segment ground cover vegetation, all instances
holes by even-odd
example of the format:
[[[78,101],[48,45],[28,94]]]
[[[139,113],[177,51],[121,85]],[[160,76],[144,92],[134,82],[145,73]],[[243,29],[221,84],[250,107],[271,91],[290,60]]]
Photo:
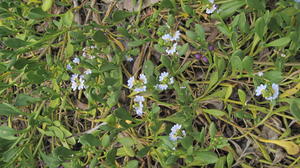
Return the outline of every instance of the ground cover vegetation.
[[[15,167],[25,168],[40,167],[60,168],[145,167],[259,168],[293,168],[300,167],[299,145],[300,141],[300,52],[300,0],[94,0],[0,0],[0,167],[6,168]]]

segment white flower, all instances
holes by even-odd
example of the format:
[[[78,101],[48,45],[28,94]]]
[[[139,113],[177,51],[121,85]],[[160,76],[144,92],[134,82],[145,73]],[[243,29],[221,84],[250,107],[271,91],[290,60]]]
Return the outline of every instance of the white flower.
[[[176,31],[174,35],[171,39],[171,41],[176,41],[180,38],[180,34],[182,34],[178,31]]]
[[[262,84],[256,88],[255,93],[256,91],[256,96],[258,96],[262,95],[262,91],[264,91],[267,87],[267,85],[264,85]]]
[[[264,73],[260,71],[260,72],[257,73],[258,76],[261,77],[265,74]]]
[[[207,14],[212,14],[217,8],[217,7],[214,3],[213,6],[211,8],[207,8],[206,11]]]
[[[85,86],[84,82],[85,84],[84,76],[82,75],[79,76],[78,74],[74,74],[72,75],[70,81],[71,79],[71,87],[74,92],[76,89],[81,90],[87,87]]]
[[[172,41],[173,37],[169,34],[166,34],[162,36],[162,39],[167,42],[170,41]]]
[[[133,61],[133,58],[129,56],[126,56],[126,61],[131,62]]]
[[[135,96],[134,101],[135,102],[144,102],[145,100],[146,99],[142,96]]]
[[[72,70],[72,67],[69,63],[66,68],[69,70]]]
[[[144,84],[147,84],[147,79],[145,75],[144,74],[140,74],[139,77],[139,79],[143,81]]]
[[[143,87],[136,88],[135,87],[134,92],[145,92],[146,90],[146,86],[141,86]]]
[[[84,85],[85,80],[83,78],[85,77],[81,75],[79,79],[79,83],[78,90],[82,90],[83,89],[87,87]]]
[[[140,106],[136,108],[135,107],[136,113],[138,116],[142,116],[144,112],[143,111],[143,106]]]
[[[142,96],[137,96],[139,95],[135,96],[134,101],[136,103],[134,107],[135,110],[138,116],[142,116],[143,114],[143,106],[144,108],[143,103],[145,100],[146,99]]]
[[[80,63],[80,59],[77,57],[76,56],[73,60],[73,63],[78,64]]]
[[[158,84],[154,86],[156,87],[155,88],[162,91],[167,90],[168,86],[167,84]]]
[[[169,74],[168,72],[162,72],[159,77],[159,81],[161,82],[165,80],[165,78],[167,78]]]
[[[279,94],[279,85],[274,83],[272,85],[273,95],[269,97],[266,97],[266,100],[276,100],[274,99],[278,98]]]
[[[178,31],[176,31],[173,36],[169,34],[166,34],[162,36],[162,39],[167,42],[172,41],[176,41],[180,38],[180,34],[182,34]]]
[[[209,0],[209,2],[213,4],[214,2],[214,0]]]
[[[135,76],[133,76],[129,78],[127,82],[129,84],[127,84],[129,89],[133,88],[134,84],[134,80],[135,82],[134,77]]]
[[[176,140],[183,138],[180,136],[178,136],[178,132],[179,132],[182,126],[179,124],[174,125],[171,129],[171,131],[169,135],[169,139],[172,141],[178,141]],[[186,133],[183,129],[182,132],[181,132],[183,136],[186,136]]]
[[[176,53],[177,43],[174,43],[172,47],[171,48],[167,48],[166,51],[168,55],[172,55],[172,54]]]
[[[85,72],[84,70],[84,74],[88,74],[87,75],[92,73],[93,72],[89,69],[88,68]]]
[[[78,74],[74,74],[72,75],[70,81],[71,79],[71,87],[74,92],[76,90],[78,86],[77,82],[78,76]]]

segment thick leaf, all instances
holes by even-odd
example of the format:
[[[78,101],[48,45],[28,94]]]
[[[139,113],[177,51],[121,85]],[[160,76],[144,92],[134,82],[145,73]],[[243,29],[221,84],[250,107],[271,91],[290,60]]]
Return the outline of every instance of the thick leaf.
[[[264,38],[266,24],[263,17],[261,17],[257,19],[255,23],[255,31],[258,36],[260,39],[261,40],[265,39]]]
[[[297,102],[296,100],[294,101],[290,104],[290,110],[294,117],[299,121],[300,121],[300,102],[299,101]]]
[[[99,146],[100,144],[100,143],[99,139],[94,136],[95,135],[89,134],[83,134],[85,135],[81,136],[79,140],[81,144],[86,145],[95,146]]]
[[[35,8],[33,9],[29,12],[28,17],[31,19],[41,19],[46,17],[50,15],[49,14],[45,12],[40,8]]]
[[[8,36],[13,34],[14,32],[3,26],[0,26],[0,37],[3,37]]]
[[[267,44],[266,43],[266,47],[280,47],[285,46],[292,40],[288,37],[285,37],[278,39],[271,42]]]
[[[142,45],[148,41],[144,40],[135,40],[137,41],[132,41],[128,43],[128,46],[131,47],[137,47]]]
[[[24,115],[24,113],[20,111],[20,110],[13,106],[9,104],[3,103],[1,104],[0,105],[0,115],[8,115],[6,116],[11,115]]]
[[[204,112],[210,114],[214,116],[220,117],[226,115],[226,113],[220,110],[214,109],[203,109]]]
[[[282,74],[280,71],[269,71],[264,73],[264,77],[269,80],[273,83],[278,83],[283,79]]]
[[[55,0],[43,0],[42,9],[43,11],[47,11],[51,8],[54,1]]]
[[[11,38],[7,40],[3,43],[8,47],[11,48],[18,48],[23,47],[29,44],[29,43],[20,39],[16,38]]]
[[[130,161],[126,164],[125,168],[137,168],[138,166],[138,161],[136,160],[132,160]]]
[[[69,27],[72,25],[74,17],[74,15],[70,9],[69,11],[68,11],[64,14],[63,15],[61,19],[62,19],[62,22],[64,26]]]
[[[18,106],[26,106],[34,103],[37,102],[41,101],[41,99],[39,98],[32,97],[28,95],[24,94],[19,94],[16,99],[16,101],[15,105]]]
[[[124,120],[131,120],[132,121],[133,120],[131,115],[130,114],[126,109],[121,107],[122,108],[117,108],[119,109],[115,110],[115,113],[116,117],[117,117]]]
[[[0,126],[0,138],[2,138],[8,140],[14,140],[18,138],[14,135],[18,132],[14,129],[6,126]]]
[[[119,10],[118,10],[114,12],[112,16],[112,20],[113,22],[117,22],[122,21],[122,20],[127,18],[128,17],[134,15],[130,12]]]
[[[208,151],[198,151],[200,152],[196,152],[195,160],[201,163],[202,164],[209,164],[216,163],[218,160],[219,159],[216,153]]]
[[[107,43],[108,42],[108,38],[106,36],[103,31],[99,30],[98,31],[97,30],[93,36],[93,38],[96,42],[103,43]]]

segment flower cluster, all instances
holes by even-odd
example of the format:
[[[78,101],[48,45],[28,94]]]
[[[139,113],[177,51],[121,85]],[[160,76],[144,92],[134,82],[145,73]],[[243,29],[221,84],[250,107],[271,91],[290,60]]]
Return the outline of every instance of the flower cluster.
[[[266,100],[270,100],[271,101],[276,99],[277,97],[278,99],[279,93],[279,85],[274,83],[270,86],[266,85],[267,84],[262,84],[257,87],[255,91],[256,92],[256,96],[258,96],[263,95],[263,96]]]
[[[85,85],[84,83],[85,83],[84,77],[83,75],[73,74],[72,73],[71,80],[71,87],[74,92],[76,89],[81,90],[87,87]]]
[[[180,130],[182,126],[179,124],[174,125],[171,129],[171,131],[169,135],[169,139],[172,141],[177,141],[179,139],[184,138],[182,137],[187,135],[186,134],[185,130],[182,130],[180,133]]]
[[[208,14],[212,14],[217,8],[216,4],[214,4],[214,0],[209,0],[210,4],[211,2],[211,7],[206,9],[206,13]]]
[[[137,95],[136,97],[135,95],[134,102],[135,102],[134,107],[135,110],[137,115],[140,116],[144,115],[143,114],[143,110],[144,106],[143,103],[145,100],[146,99],[142,96]]]
[[[127,84],[128,88],[133,90],[133,91],[138,93],[145,92],[147,88],[146,83],[147,85],[147,79],[145,75],[144,74],[140,74],[138,80],[135,79],[134,76],[130,77],[127,82]],[[136,95],[134,99],[134,108],[138,116],[142,116],[144,112],[143,113],[144,106],[143,102],[144,104],[145,98],[143,96],[137,95]]]
[[[147,79],[145,75],[144,74],[140,74],[139,76],[139,80],[135,80],[135,78],[134,77],[130,77],[127,82],[129,84],[127,84],[129,89],[133,89],[134,92],[145,92],[147,88],[146,86],[147,82]]]
[[[162,36],[162,39],[166,42],[171,42],[176,41],[180,39],[180,33],[181,32],[177,31],[172,35],[170,34],[166,34]],[[175,42],[175,44],[174,42],[170,48],[169,46],[166,50],[166,53],[169,55],[171,55],[175,53],[176,53],[177,49],[177,42]]]
[[[159,81],[160,83],[156,85],[155,84],[155,88],[162,91],[167,90],[168,86],[173,84],[174,83],[174,79],[173,77],[169,77],[169,73],[167,72],[162,72],[159,77]]]
[[[87,69],[82,73],[84,74],[78,74],[76,73],[72,74],[70,79],[71,83],[71,87],[73,91],[80,90],[82,90],[88,87],[85,84],[85,79],[86,75],[88,75],[92,73],[91,69]],[[80,63],[80,59],[77,57],[76,57],[71,61],[75,64],[72,65],[79,65]],[[71,64],[68,64],[66,68],[68,68],[66,69],[70,71],[74,68],[73,67]]]

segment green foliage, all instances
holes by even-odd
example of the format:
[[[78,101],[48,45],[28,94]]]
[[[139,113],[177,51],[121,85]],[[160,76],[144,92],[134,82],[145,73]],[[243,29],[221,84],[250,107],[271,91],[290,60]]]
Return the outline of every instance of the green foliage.
[[[258,0],[194,1],[180,0],[105,2],[54,0],[22,0],[18,1],[2,0],[0,4],[0,134],[0,167],[53,167],[79,168],[88,166],[92,168],[105,167],[211,167],[220,168],[243,167],[297,167],[298,157],[289,151],[299,154],[299,138],[298,131],[300,116],[299,90],[300,4],[293,0],[280,0],[274,1]],[[275,149],[282,147],[281,154],[275,153],[273,149],[264,147],[263,142],[281,142]]]

